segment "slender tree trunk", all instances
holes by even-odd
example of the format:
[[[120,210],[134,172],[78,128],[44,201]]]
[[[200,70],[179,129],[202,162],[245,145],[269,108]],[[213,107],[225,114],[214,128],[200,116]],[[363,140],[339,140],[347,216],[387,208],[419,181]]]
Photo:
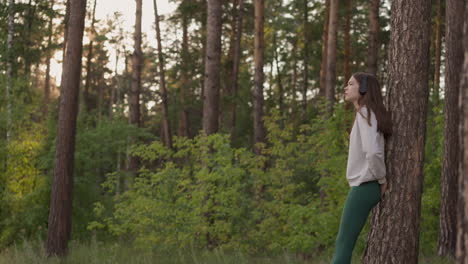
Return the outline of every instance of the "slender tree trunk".
[[[308,81],[309,53],[309,38],[308,15],[309,10],[308,5],[308,0],[303,0],[303,11],[304,11],[303,15],[303,19],[304,49],[304,55],[303,62],[304,66],[303,73],[303,87],[302,91],[303,95],[303,100],[302,104],[303,110],[303,117],[304,121],[306,119],[307,111],[307,97],[308,85]]]
[[[352,0],[346,0],[345,5],[346,3],[346,14],[345,18],[346,18],[344,29],[344,63],[343,68],[345,80],[346,83],[348,81],[351,75],[350,68],[351,53],[350,42],[351,17],[352,13]]]
[[[468,146],[468,17],[465,15],[468,14],[468,4],[465,0],[464,32],[463,36],[464,60],[459,93],[458,110],[460,114],[460,122],[458,127],[459,131],[459,140],[460,144],[458,147],[460,161],[458,165],[459,171],[458,184],[457,223],[456,264],[463,264],[468,263],[468,180],[468,148],[465,146]]]
[[[291,88],[292,92],[292,100],[293,104],[291,105],[296,105],[297,103],[297,94],[296,96],[297,90],[297,51],[298,39],[299,38],[295,37],[292,44],[293,46],[292,50],[293,62],[293,67],[292,86]]]
[[[371,227],[368,237],[368,243],[364,256],[364,263],[377,263],[381,264],[392,263],[418,263],[420,222],[424,155],[426,136],[426,124],[428,97],[430,30],[431,2],[424,0],[407,1],[403,0],[393,0],[391,10],[391,33],[388,60],[388,82],[389,110],[392,114],[393,136],[387,139],[385,150],[388,181],[388,188],[383,199],[372,211]]]
[[[238,79],[240,63],[241,53],[242,26],[243,22],[243,16],[244,0],[237,0],[237,5],[238,5],[236,14],[237,14],[236,18],[235,33],[235,38],[233,54],[232,77],[231,76],[232,83],[231,90],[230,88],[232,98],[233,98],[231,106],[230,121],[230,128],[231,142],[235,140],[236,115],[237,105],[236,100],[237,96],[238,84]]]
[[[63,60],[64,60],[66,52],[68,37],[68,27],[70,16],[70,1],[72,0],[67,0],[66,5],[65,15],[64,20],[64,41],[62,46],[63,52]]]
[[[441,59],[442,39],[442,27],[443,23],[442,8],[442,0],[438,0],[438,12],[436,21],[435,52],[434,78],[433,85],[433,94],[434,102],[439,102],[440,72]],[[464,1],[460,1],[461,4]]]
[[[7,111],[6,116],[6,144],[8,145],[10,141],[11,136],[12,104],[11,92],[13,83],[13,46],[14,24],[14,12],[15,0],[8,0],[8,25],[7,46],[7,50],[6,81],[5,98]],[[7,160],[8,163],[8,157]]]
[[[120,90],[120,81],[118,75],[118,66],[120,54],[120,49],[116,49],[116,55],[115,59],[116,59],[114,67],[114,85],[112,85],[110,98],[110,102],[108,112],[109,120],[113,120],[114,108],[113,106],[115,102],[116,104],[117,91]]]
[[[86,6],[86,0],[71,0],[70,5],[70,14],[67,33],[69,42],[63,65],[61,84],[60,103],[56,151],[55,158],[54,177],[52,185],[48,223],[47,248],[47,255],[51,256],[55,255],[62,256],[66,255],[71,231],[73,179],[74,153],[75,143],[76,121],[78,109],[78,98],[80,82],[82,50],[82,44]]]
[[[438,251],[438,256],[455,256],[456,236],[457,182],[458,178],[459,156],[459,144],[458,125],[460,121],[458,106],[461,71],[463,64],[463,57],[464,53],[462,40],[463,30],[464,2],[456,0],[446,0],[447,21],[446,28],[446,63],[445,86],[445,108],[444,147],[443,164],[441,184],[441,199],[439,228]]]
[[[284,103],[283,96],[284,91],[283,87],[282,82],[281,70],[279,66],[278,46],[277,40],[277,36],[276,32],[274,33],[273,34],[273,46],[274,58],[276,66],[277,76],[276,74],[276,79],[278,87],[278,101],[279,109],[280,113],[284,113]]]
[[[329,24],[330,4],[330,0],[326,0],[325,3],[326,3],[324,11],[323,31],[322,34],[322,50],[321,52],[322,56],[321,60],[320,77],[320,86],[319,95],[322,96],[326,96],[326,79],[327,69],[326,71],[327,63],[327,58],[328,38]]]
[[[330,104],[328,110],[330,114],[332,112],[335,99],[336,60],[337,39],[337,35],[338,9],[339,0],[330,0],[330,13],[329,17],[328,40],[327,54],[326,79],[326,97]]]
[[[219,108],[220,78],[221,62],[220,63],[221,55],[221,32],[222,28],[221,19],[222,5],[220,0],[208,0],[207,11],[207,34],[205,68],[204,98],[203,107],[203,130],[208,135],[218,132],[219,124],[218,120]]]
[[[158,17],[157,5],[156,0],[153,0],[154,8],[155,21],[158,49],[159,72],[160,78],[161,97],[162,99],[163,124],[164,138],[165,146],[172,149],[172,138],[169,120],[168,111],[168,98],[165,79],[165,74],[164,61],[162,51],[161,37],[159,15]]]
[[[141,38],[142,12],[142,0],[136,0],[136,13],[135,20],[134,43],[134,50],[132,58],[132,76],[129,99],[129,123],[136,126],[136,127],[140,127],[140,103],[141,81],[141,75],[143,60],[143,56],[141,46]],[[129,168],[132,172],[136,172],[139,165],[139,161],[137,157],[131,155],[129,162]],[[136,139],[131,139],[131,142],[134,143]]]
[[[25,27],[26,36],[31,36],[32,26],[34,22],[35,19],[36,5],[33,4],[32,0],[29,0],[27,10],[26,20]],[[29,81],[31,70],[32,56],[28,55],[27,55],[25,56],[24,57],[24,75]],[[26,46],[28,46],[32,45],[32,42],[30,38],[26,38],[25,42]]]
[[[378,68],[377,61],[378,63],[379,39],[379,34],[380,30],[379,21],[379,12],[380,0],[370,0],[369,17],[369,34],[367,64],[367,72],[376,75]]]
[[[180,97],[181,101],[181,109],[179,121],[178,134],[179,136],[188,137],[189,135],[188,131],[189,123],[188,125],[189,115],[189,110],[187,106],[187,93],[189,85],[189,75],[188,77],[189,69],[189,62],[188,39],[188,18],[186,13],[184,13],[182,19],[183,38],[182,43],[182,75],[181,77],[182,81]],[[187,0],[184,0],[183,4],[187,4]]]
[[[264,73],[263,69],[264,63],[264,0],[254,0],[255,8],[255,21],[254,56],[255,66],[254,81],[253,104],[253,117],[254,139],[254,144],[266,142],[266,133],[263,121],[264,113],[264,98],[263,93]],[[260,148],[254,146],[254,150],[257,155],[261,154],[260,152]]]
[[[93,6],[93,8],[91,16],[91,22],[90,37],[89,35],[90,41],[88,47],[89,48],[87,56],[86,71],[86,76],[84,88],[84,92],[83,97],[86,111],[89,112],[91,109],[91,104],[90,89],[92,73],[92,69],[93,47],[93,42],[95,34],[95,14],[96,10],[97,0],[95,0]]]
[[[50,102],[50,70],[51,64],[52,50],[53,20],[53,16],[51,15],[48,25],[48,40],[46,56],[46,68],[45,77],[44,98],[44,112],[46,116],[48,112],[48,105]],[[50,4],[50,8],[53,9],[56,0],[52,0]]]

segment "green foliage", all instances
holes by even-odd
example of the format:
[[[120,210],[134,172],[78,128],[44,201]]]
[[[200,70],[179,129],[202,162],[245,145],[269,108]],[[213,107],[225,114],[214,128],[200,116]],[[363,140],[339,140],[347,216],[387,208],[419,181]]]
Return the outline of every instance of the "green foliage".
[[[46,178],[39,169],[37,157],[41,151],[44,134],[44,128],[35,126],[28,129],[24,129],[21,134],[9,143],[7,147],[7,157],[6,170],[0,174],[2,186],[1,201],[2,209],[0,212],[0,248],[10,243],[14,240],[21,239],[37,233],[42,234],[46,228],[45,221],[47,217],[48,189],[48,183]]]
[[[444,105],[442,100],[433,106],[427,120],[425,155],[424,170],[424,183],[423,187],[420,235],[421,250],[426,254],[437,251],[437,246],[439,227],[440,208],[441,196],[441,186],[443,150],[444,112],[443,114]]]
[[[349,119],[342,105],[338,105],[334,116],[329,119],[319,118],[313,119],[312,125],[305,125],[297,132],[291,124],[281,129],[282,118],[276,110],[266,120],[269,144],[263,150],[263,155],[257,156],[245,148],[230,147],[228,135],[216,134],[208,136],[200,135],[192,139],[174,137],[174,149],[167,149],[158,141],[134,149],[133,153],[145,161],[137,178],[132,181],[128,190],[122,193],[115,191],[119,181],[119,172],[109,174],[104,185],[114,200],[114,205],[95,204],[97,220],[89,225],[90,229],[107,230],[114,235],[130,240],[139,247],[169,249],[189,247],[203,248],[238,249],[251,253],[263,251],[280,252],[287,249],[296,252],[308,252],[332,245],[337,231],[339,216],[346,191],[345,168],[347,155],[345,121]],[[320,189],[326,194],[321,201],[317,196]]]

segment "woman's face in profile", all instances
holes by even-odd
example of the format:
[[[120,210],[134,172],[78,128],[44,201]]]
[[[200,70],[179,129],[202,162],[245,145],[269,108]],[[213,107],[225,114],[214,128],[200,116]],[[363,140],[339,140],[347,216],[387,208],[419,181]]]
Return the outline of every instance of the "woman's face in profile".
[[[357,101],[360,97],[361,96],[359,92],[359,84],[356,79],[352,76],[351,76],[346,87],[344,88],[345,92],[344,97],[345,101],[353,102]]]

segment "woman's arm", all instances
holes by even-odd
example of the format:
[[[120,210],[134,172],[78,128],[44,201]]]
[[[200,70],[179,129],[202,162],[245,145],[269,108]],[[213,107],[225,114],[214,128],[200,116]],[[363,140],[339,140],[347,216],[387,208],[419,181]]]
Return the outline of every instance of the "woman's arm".
[[[366,153],[366,160],[368,161],[370,173],[377,179],[380,184],[386,183],[386,172],[384,156],[384,148],[381,136],[377,130],[377,121],[374,113],[372,113],[370,120],[372,125],[369,125],[366,118],[367,114],[367,108],[363,107],[360,111],[364,116],[357,112],[357,122],[361,138],[362,146],[363,151]]]

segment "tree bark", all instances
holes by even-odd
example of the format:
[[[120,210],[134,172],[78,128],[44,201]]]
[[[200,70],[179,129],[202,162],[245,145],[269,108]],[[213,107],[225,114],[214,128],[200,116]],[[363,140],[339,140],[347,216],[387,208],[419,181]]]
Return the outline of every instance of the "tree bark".
[[[350,32],[351,26],[352,4],[352,0],[346,0],[346,18],[344,30],[344,62],[343,69],[345,80],[346,83],[349,79],[351,74],[350,69],[351,52],[350,43]]]
[[[172,138],[169,120],[168,111],[168,98],[165,79],[165,74],[164,61],[162,51],[160,24],[157,8],[157,4],[156,0],[153,0],[154,8],[155,22],[156,32],[158,47],[158,55],[159,69],[160,83],[162,103],[163,124],[164,138],[165,146],[172,149]]]
[[[11,92],[13,83],[13,46],[14,24],[14,12],[15,0],[9,0],[8,5],[8,24],[7,47],[6,80],[5,98],[7,111],[6,116],[6,133],[5,137],[7,146],[9,144],[11,136],[12,104]],[[8,155],[7,157],[7,163],[8,161]]]
[[[321,60],[320,77],[320,86],[319,95],[322,96],[326,96],[326,79],[327,69],[326,71],[327,63],[327,59],[328,37],[329,22],[330,8],[330,0],[326,0],[325,2],[324,19],[323,23],[322,42],[322,50],[321,52],[322,56]]]
[[[468,14],[468,3],[465,3],[464,30],[463,38],[464,56],[464,60],[459,93],[458,109],[460,114],[459,133],[459,140],[460,144],[458,147],[460,162],[459,163],[458,192],[457,215],[457,231],[456,254],[456,264],[461,264],[468,263],[468,183],[468,148],[465,146],[468,146],[468,17],[465,15]]]
[[[53,16],[51,15],[49,20],[48,27],[48,39],[47,43],[46,62],[45,82],[44,89],[44,112],[46,116],[48,112],[48,105],[50,102],[50,70],[51,64],[52,50],[53,20]],[[52,10],[54,6],[56,0],[52,0],[50,4],[50,9]]]
[[[253,104],[253,117],[254,139],[254,144],[261,143],[265,143],[266,139],[266,133],[263,121],[264,113],[264,98],[263,93],[264,73],[263,69],[264,63],[264,0],[255,0],[254,4],[255,6],[255,22],[254,53],[255,68],[254,79]],[[258,156],[260,153],[260,148],[254,146],[254,151]]]
[[[136,0],[136,13],[135,20],[134,43],[134,50],[132,58],[132,78],[130,90],[129,101],[129,123],[136,126],[136,127],[140,127],[140,104],[141,82],[141,75],[143,60],[143,56],[141,46],[141,35],[142,31],[141,27],[142,23],[142,0]],[[136,172],[139,165],[139,161],[137,157],[131,155],[129,162],[129,168],[132,172]],[[134,143],[135,139],[130,140]]]
[[[391,10],[391,34],[389,52],[388,84],[389,110],[392,114],[391,120],[394,125],[393,130],[393,135],[386,140],[386,165],[388,178],[388,188],[383,199],[372,211],[371,227],[368,237],[368,242],[364,257],[364,263],[377,263],[381,264],[390,263],[418,263],[422,184],[423,180],[423,168],[426,132],[426,124],[428,97],[430,30],[431,2],[424,0],[407,1],[403,0],[393,0]]]
[[[66,255],[71,231],[73,176],[76,123],[78,108],[78,98],[80,82],[82,50],[82,44],[84,25],[84,21],[86,10],[86,0],[70,0],[70,14],[67,33],[69,41],[63,64],[60,99],[58,127],[54,174],[50,203],[50,209],[48,221],[47,250],[47,255],[51,256],[55,255],[62,256]]]
[[[329,103],[329,107],[328,112],[330,113],[332,112],[335,99],[336,59],[337,37],[338,8],[339,0],[330,0],[330,13],[329,18],[328,39],[327,43],[328,45],[327,49],[326,84],[326,97]]]
[[[379,41],[379,34],[380,30],[379,21],[379,12],[380,0],[373,0],[370,2],[369,15],[369,34],[367,64],[367,72],[376,75],[378,70],[378,64],[377,66],[378,61]]]
[[[303,32],[304,44],[303,73],[303,88],[302,86],[303,100],[302,104],[303,110],[303,117],[304,121],[306,119],[307,111],[307,102],[308,80],[308,74],[309,56],[308,52],[309,48],[309,39],[308,18],[308,14],[309,10],[308,5],[308,0],[304,0],[303,5],[304,3],[303,10]]]
[[[441,56],[441,52],[442,46],[441,48],[442,38],[442,27],[443,23],[442,18],[442,0],[438,0],[438,13],[436,21],[436,25],[435,48],[435,60],[434,71],[433,92],[433,96],[434,102],[438,102],[439,100],[440,75]],[[459,19],[462,20],[462,18]]]
[[[221,32],[222,28],[221,19],[222,6],[220,0],[208,0],[207,4],[207,37],[206,48],[205,71],[203,114],[203,129],[206,134],[209,135],[217,132],[219,127],[219,119],[218,121],[219,107],[220,79],[221,63],[220,61],[221,57]]]
[[[237,0],[237,6],[235,30],[235,40],[233,50],[233,54],[232,77],[231,75],[232,85],[230,90],[231,94],[230,94],[233,99],[231,106],[230,121],[230,125],[229,123],[230,129],[231,141],[232,143],[235,139],[236,115],[237,105],[236,101],[238,86],[238,79],[240,63],[241,53],[242,26],[243,22],[243,18],[244,0]]]
[[[186,103],[188,87],[189,87],[189,75],[188,77],[189,69],[189,62],[188,39],[188,18],[186,13],[184,12],[182,19],[182,29],[183,33],[182,46],[182,72],[181,74],[182,84],[180,88],[181,109],[179,121],[178,132],[178,136],[189,137],[188,127],[189,129],[188,119],[189,121],[189,110]],[[188,0],[184,0],[182,4],[186,4]]]
[[[86,66],[86,76],[83,95],[84,102],[86,111],[88,112],[92,109],[91,104],[90,89],[91,81],[92,69],[93,47],[94,42],[93,42],[95,34],[95,14],[96,10],[97,0],[95,0],[93,6],[93,8],[91,16],[91,26],[89,40],[87,59]]]
[[[464,2],[456,0],[446,0],[447,21],[446,28],[446,63],[445,86],[445,107],[444,147],[443,164],[441,184],[441,199],[439,228],[438,251],[438,256],[455,256],[456,236],[456,221],[457,185],[459,161],[459,141],[458,128],[459,120],[458,102],[461,71],[463,64],[463,45],[461,36],[463,35]]]

